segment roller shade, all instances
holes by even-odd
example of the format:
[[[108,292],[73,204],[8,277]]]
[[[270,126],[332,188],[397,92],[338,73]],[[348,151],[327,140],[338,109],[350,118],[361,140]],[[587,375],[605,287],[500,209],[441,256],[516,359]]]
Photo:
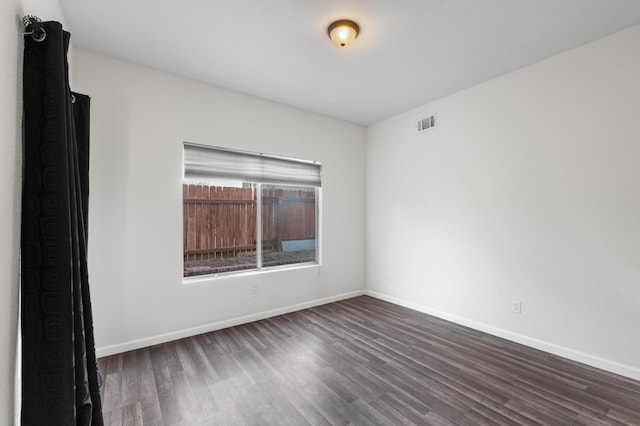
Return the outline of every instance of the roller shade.
[[[205,180],[215,178],[237,179],[249,182],[281,184],[288,184],[317,187],[321,186],[320,164],[316,162],[288,159],[262,154],[257,154],[199,145],[184,142],[184,178],[191,180]]]

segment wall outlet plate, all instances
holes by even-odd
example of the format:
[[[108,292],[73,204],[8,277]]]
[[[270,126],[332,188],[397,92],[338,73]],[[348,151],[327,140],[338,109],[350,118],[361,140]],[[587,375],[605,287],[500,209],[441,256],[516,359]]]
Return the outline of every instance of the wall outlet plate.
[[[517,314],[521,314],[522,312],[522,305],[520,301],[513,301],[512,304],[512,312]]]

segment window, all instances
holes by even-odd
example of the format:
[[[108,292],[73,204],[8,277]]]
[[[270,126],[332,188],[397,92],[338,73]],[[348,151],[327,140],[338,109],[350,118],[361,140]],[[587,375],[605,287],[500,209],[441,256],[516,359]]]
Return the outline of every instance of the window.
[[[318,263],[318,237],[319,197],[321,185],[319,163],[237,151],[185,143],[184,148],[183,211],[183,253],[184,277],[190,277],[311,263]]]

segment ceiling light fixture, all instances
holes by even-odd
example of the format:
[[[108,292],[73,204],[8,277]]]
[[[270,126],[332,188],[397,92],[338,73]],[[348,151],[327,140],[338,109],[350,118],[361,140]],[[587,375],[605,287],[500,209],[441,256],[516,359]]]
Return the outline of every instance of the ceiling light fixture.
[[[355,22],[348,20],[339,20],[332,23],[328,28],[328,33],[329,37],[336,46],[341,47],[346,47],[353,43],[359,32],[359,26]]]

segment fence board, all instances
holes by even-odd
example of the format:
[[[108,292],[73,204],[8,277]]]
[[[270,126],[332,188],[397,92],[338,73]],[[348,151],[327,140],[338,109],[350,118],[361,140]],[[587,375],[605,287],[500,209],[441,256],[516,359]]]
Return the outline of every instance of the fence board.
[[[214,259],[235,256],[239,253],[256,250],[256,216],[257,208],[254,190],[250,188],[233,188],[184,184],[183,189],[183,249],[185,261]],[[281,251],[281,241],[315,239],[316,209],[315,192],[265,188],[262,195],[263,249]]]

